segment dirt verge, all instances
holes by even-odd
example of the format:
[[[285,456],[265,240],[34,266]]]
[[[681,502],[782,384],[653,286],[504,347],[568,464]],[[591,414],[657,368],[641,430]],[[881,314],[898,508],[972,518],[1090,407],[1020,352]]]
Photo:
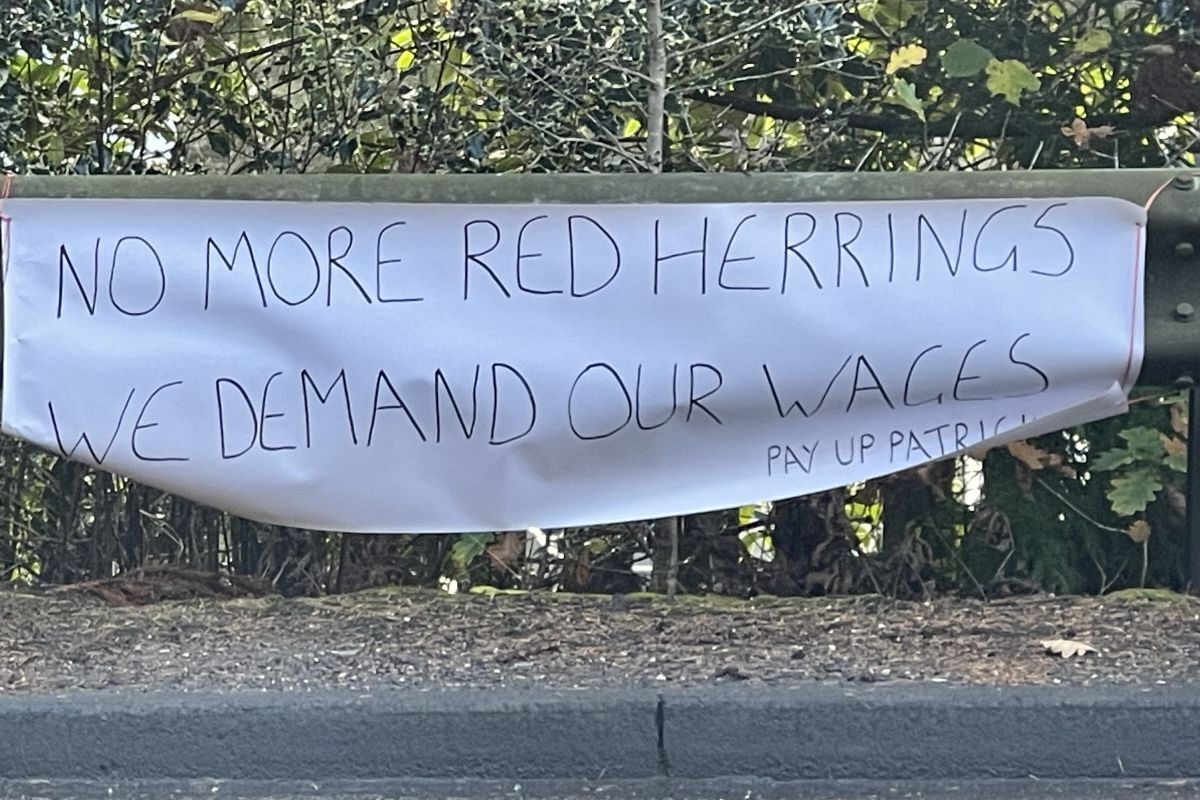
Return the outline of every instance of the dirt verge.
[[[198,690],[418,687],[694,685],[714,682],[889,681],[905,680],[995,684],[1191,683],[1200,681],[1200,599],[1155,592],[1128,592],[1101,598],[1039,596],[987,602],[950,598],[923,603],[893,602],[874,597],[811,600],[760,598],[749,601],[684,597],[675,601],[637,596],[503,595],[449,595],[428,591],[391,589],[320,598],[214,597],[117,606],[83,590],[40,593],[0,591],[0,692],[57,692],[75,689]],[[1070,659],[1048,653],[1041,642],[1058,639],[1081,641],[1097,651]]]

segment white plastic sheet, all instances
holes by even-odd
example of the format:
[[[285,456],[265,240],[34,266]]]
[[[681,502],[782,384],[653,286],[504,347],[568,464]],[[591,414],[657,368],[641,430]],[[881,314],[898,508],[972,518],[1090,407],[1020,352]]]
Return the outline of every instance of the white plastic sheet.
[[[13,217],[4,297],[3,430],[49,449],[250,518],[310,528],[370,532],[428,532],[569,526],[703,511],[827,489],[960,453],[983,442],[1023,437],[1121,412],[1142,358],[1143,209],[1120,200],[1079,198],[801,204],[459,205],[107,200],[9,200],[5,210]]]

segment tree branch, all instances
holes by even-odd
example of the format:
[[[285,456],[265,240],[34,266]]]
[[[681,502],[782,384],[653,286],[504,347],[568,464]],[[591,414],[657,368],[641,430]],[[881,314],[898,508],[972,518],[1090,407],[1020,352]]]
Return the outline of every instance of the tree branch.
[[[831,114],[829,109],[774,101],[764,101],[736,93],[714,92],[692,92],[685,95],[686,99],[752,114],[768,116],[785,121],[810,121],[839,122],[856,129],[874,131],[888,135],[909,136],[919,135],[938,136],[955,135],[966,138],[995,138],[1004,133],[1022,136],[1042,136],[1067,122],[1045,116],[1038,118],[1026,116],[1019,120],[1006,113],[970,117],[958,115],[950,116],[923,123],[918,119],[897,114],[873,114],[865,113]],[[1165,121],[1143,112],[1093,116],[1087,119],[1088,125],[1112,125],[1120,131],[1157,126]]]
[[[152,82],[151,89],[155,91],[161,91],[169,88],[188,77],[201,73],[208,69],[222,67],[237,62],[256,58],[290,48],[304,41],[306,37],[297,36],[245,52],[234,53],[214,59],[198,62],[197,64],[157,78]]]

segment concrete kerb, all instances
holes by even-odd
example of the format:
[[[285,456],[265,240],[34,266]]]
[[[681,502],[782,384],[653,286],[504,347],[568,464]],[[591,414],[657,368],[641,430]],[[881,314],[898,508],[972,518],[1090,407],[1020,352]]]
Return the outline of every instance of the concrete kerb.
[[[978,687],[901,683],[868,685],[723,686],[670,689],[549,690],[207,693],[83,693],[0,696],[0,778],[12,780],[377,780],[381,779],[621,781],[660,778],[699,780],[736,777],[782,781],[827,780],[909,780],[1190,778],[1200,776],[1200,687]]]

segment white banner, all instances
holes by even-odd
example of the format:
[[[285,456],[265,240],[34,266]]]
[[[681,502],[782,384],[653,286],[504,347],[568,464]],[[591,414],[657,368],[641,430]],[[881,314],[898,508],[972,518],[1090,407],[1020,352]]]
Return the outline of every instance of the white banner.
[[[856,482],[962,452],[982,442],[1023,437],[1122,412],[1142,358],[1143,209],[1112,198],[903,202],[614,205],[471,205],[129,200],[8,200],[12,220],[4,299],[3,430],[59,453],[247,517],[307,528],[369,532],[434,532],[572,526],[697,512],[792,496]]]

